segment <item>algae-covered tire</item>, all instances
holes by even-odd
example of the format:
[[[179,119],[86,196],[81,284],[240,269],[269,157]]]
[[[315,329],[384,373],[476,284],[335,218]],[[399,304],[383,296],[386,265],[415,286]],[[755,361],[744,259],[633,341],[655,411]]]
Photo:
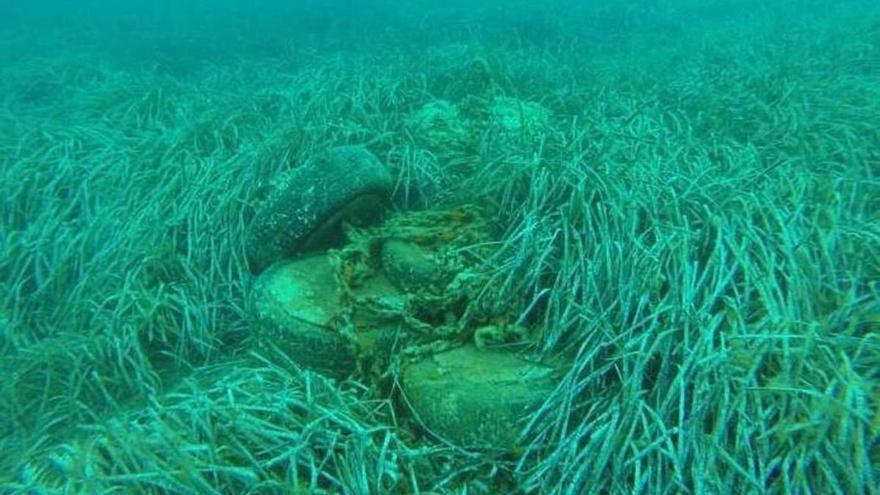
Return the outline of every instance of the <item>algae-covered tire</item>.
[[[339,227],[343,221],[366,224],[379,218],[390,198],[393,187],[393,178],[389,169],[364,147],[344,146],[330,149],[284,174],[277,181],[274,189],[259,206],[246,236],[246,248],[250,265],[257,273],[275,262],[298,253],[329,247],[341,238]]]
[[[344,378],[354,371],[356,363],[356,349],[348,339],[330,328],[330,324],[341,308],[337,284],[329,258],[325,255],[316,255],[291,261],[276,263],[257,277],[254,294],[259,326],[257,337],[260,344],[280,349],[293,361],[301,366],[335,378]]]
[[[432,257],[432,252],[415,244],[400,239],[390,238],[383,243],[381,254],[382,267],[384,272],[394,285],[402,290],[409,291],[416,291],[427,287],[436,286],[443,282],[444,275],[440,266]]]
[[[555,386],[552,368],[526,361],[511,353],[497,350],[484,351],[468,346],[440,353],[408,366],[403,372],[402,381],[406,402],[420,423],[431,433],[460,447],[509,451],[516,450],[524,419],[544,402]]]

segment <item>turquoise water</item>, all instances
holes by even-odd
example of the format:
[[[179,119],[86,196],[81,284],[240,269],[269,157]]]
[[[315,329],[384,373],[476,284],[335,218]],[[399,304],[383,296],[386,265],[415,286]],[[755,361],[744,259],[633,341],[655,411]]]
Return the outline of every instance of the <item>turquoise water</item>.
[[[461,2],[315,1],[125,2],[8,2],[0,7],[0,467],[0,493],[554,493],[875,493],[880,482],[880,189],[880,6],[868,1]]]

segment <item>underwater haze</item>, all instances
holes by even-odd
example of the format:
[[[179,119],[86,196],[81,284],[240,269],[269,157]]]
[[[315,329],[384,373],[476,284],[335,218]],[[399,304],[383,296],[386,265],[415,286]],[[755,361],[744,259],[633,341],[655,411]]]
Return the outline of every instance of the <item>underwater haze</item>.
[[[468,1],[6,0],[0,6],[0,489],[1,494],[631,494],[880,494],[880,2],[865,0]]]

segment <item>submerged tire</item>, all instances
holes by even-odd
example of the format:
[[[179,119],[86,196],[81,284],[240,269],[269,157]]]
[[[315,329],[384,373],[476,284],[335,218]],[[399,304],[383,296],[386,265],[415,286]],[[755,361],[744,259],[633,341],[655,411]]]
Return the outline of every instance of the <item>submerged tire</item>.
[[[379,218],[391,195],[393,180],[390,170],[365,148],[354,146],[344,146],[330,149],[301,166],[286,173],[279,179],[276,189],[271,192],[259,207],[246,235],[246,249],[252,269],[259,272],[275,262],[298,253],[329,247],[341,239],[340,225],[345,221],[362,224],[370,223]]]
[[[429,432],[460,447],[512,451],[518,448],[518,437],[523,425],[522,421],[547,398],[555,386],[552,368],[526,361],[509,352],[499,351],[480,351],[473,347],[468,346],[437,354],[404,369],[402,381],[406,401],[417,418]]]
[[[432,258],[432,252],[415,244],[400,239],[392,238],[385,241],[382,246],[381,255],[382,268],[391,281],[402,290],[412,292],[429,287],[441,285],[444,280],[444,275],[440,267]]]
[[[337,286],[331,263],[326,255],[318,255],[275,264],[257,278],[254,295],[259,325],[258,343],[278,348],[297,364],[334,378],[342,378],[352,374],[356,365],[356,348],[344,336],[332,330],[329,325],[341,308]]]

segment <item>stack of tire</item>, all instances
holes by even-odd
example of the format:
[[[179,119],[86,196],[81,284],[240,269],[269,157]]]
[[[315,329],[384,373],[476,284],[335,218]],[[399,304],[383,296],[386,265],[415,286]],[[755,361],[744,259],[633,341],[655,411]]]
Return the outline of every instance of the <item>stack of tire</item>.
[[[368,336],[388,329],[382,327],[393,323],[380,321],[356,322],[358,336],[346,335],[334,329],[334,321],[345,310],[340,282],[326,250],[345,242],[341,227],[345,222],[365,225],[380,221],[390,199],[394,183],[391,171],[364,147],[347,146],[332,148],[284,174],[258,208],[245,242],[251,267],[258,275],[254,293],[258,324],[258,342],[282,350],[294,363],[336,379],[345,379],[354,372],[359,359],[374,339]],[[401,400],[423,431],[462,448],[513,451],[519,447],[523,419],[544,402],[555,386],[551,368],[502,350],[480,350],[468,344],[406,364],[398,376],[404,388]],[[423,284],[436,282],[440,267],[434,266],[431,253],[398,239],[387,239],[381,253],[381,282],[373,285],[375,296],[394,301]]]

